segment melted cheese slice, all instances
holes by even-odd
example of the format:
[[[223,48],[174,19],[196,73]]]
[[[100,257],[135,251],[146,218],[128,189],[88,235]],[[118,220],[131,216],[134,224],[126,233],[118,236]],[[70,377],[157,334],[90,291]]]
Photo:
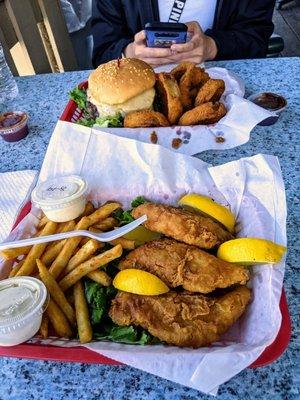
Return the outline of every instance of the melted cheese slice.
[[[118,111],[124,116],[130,112],[135,111],[146,109],[151,109],[154,100],[155,92],[154,88],[151,88],[140,94],[134,97],[123,103],[112,105],[107,104],[103,103],[98,103],[89,92],[87,92],[88,100],[96,106],[100,116],[115,115]]]

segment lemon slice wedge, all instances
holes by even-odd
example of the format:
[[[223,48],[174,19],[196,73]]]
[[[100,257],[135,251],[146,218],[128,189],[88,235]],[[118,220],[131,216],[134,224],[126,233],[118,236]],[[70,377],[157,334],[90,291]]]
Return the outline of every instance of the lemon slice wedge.
[[[160,234],[156,232],[151,231],[143,226],[143,225],[138,226],[138,227],[124,235],[123,237],[129,240],[131,240],[135,241],[136,245],[140,245],[145,243],[146,242],[153,240],[161,236],[160,235]]]
[[[279,262],[283,256],[286,251],[286,247],[275,243],[271,241],[263,239],[255,238],[240,238],[226,241],[218,247],[217,257],[225,261],[246,265],[263,264],[267,263],[274,264]]]
[[[140,270],[136,269],[126,269],[119,272],[115,277],[113,281],[113,286],[119,290],[136,294],[143,295],[157,295],[165,293],[169,291],[169,289],[164,282],[154,275],[145,271]]]
[[[187,194],[180,199],[178,203],[181,206],[188,209],[199,212],[205,215],[210,217],[219,222],[226,227],[229,232],[234,233],[235,219],[234,214],[225,207],[215,202],[209,197],[197,194]]]

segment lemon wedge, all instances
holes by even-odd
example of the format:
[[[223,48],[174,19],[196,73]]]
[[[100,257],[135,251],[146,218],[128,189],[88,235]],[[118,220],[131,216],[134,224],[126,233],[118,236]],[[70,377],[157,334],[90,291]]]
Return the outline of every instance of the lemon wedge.
[[[126,269],[119,272],[115,277],[113,281],[113,286],[119,290],[136,294],[143,295],[157,295],[165,293],[169,291],[169,289],[164,282],[154,275],[145,271],[140,270],[136,269]]]
[[[218,247],[217,257],[223,260],[234,263],[239,263],[245,265],[263,264],[268,263],[274,264],[280,261],[282,257],[286,251],[286,247],[277,244],[268,240],[255,238],[239,238],[225,242]]]
[[[151,231],[143,226],[143,225],[138,226],[138,227],[124,235],[123,237],[129,240],[131,240],[135,241],[136,245],[140,245],[157,238],[160,237],[160,234],[156,232]]]
[[[187,209],[192,209],[192,211],[196,211],[210,217],[219,222],[227,228],[229,232],[234,233],[235,220],[235,216],[225,207],[215,202],[209,197],[197,194],[187,194],[180,199],[178,203],[181,207],[182,206]]]

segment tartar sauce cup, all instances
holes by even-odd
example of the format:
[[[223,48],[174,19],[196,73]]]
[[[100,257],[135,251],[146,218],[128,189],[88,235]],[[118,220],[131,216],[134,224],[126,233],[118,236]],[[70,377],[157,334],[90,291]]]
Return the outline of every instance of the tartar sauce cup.
[[[28,116],[26,113],[19,111],[15,111],[13,112],[7,112],[0,115],[0,135],[5,141],[10,142],[15,142],[20,140],[24,138],[28,135]]]
[[[24,342],[32,338],[38,331],[40,327],[43,312],[47,303],[48,294],[45,285],[37,279],[32,277],[14,277],[0,281],[0,346],[13,346]]]
[[[49,220],[56,222],[65,222],[76,218],[83,213],[86,203],[86,197],[88,186],[86,181],[82,177],[75,175],[70,175],[66,176],[62,176],[51,179],[44,182],[39,185],[33,190],[31,198],[34,204],[43,211]]]

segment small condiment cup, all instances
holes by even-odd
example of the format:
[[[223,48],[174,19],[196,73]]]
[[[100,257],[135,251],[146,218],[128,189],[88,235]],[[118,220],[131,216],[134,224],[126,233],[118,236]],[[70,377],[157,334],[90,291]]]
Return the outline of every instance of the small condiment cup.
[[[26,113],[19,111],[15,111],[13,112],[7,112],[0,115],[0,134],[3,139],[8,142],[15,142],[20,140],[24,138],[28,135],[28,116]]]
[[[0,281],[0,346],[13,346],[24,342],[32,338],[39,330],[48,295],[45,285],[38,279],[31,277],[14,277]]]
[[[257,125],[263,126],[267,126],[275,124],[278,120],[280,113],[286,109],[287,105],[287,100],[282,96],[274,93],[268,92],[258,92],[260,93],[255,93],[248,97],[247,99],[257,105],[271,112],[277,113],[275,115],[267,118]]]
[[[31,198],[34,204],[43,211],[49,220],[56,222],[64,222],[72,220],[76,218],[83,213],[86,204],[87,184],[85,180],[81,177],[76,175],[69,175],[67,176],[63,176],[48,180],[40,184],[33,190]]]

